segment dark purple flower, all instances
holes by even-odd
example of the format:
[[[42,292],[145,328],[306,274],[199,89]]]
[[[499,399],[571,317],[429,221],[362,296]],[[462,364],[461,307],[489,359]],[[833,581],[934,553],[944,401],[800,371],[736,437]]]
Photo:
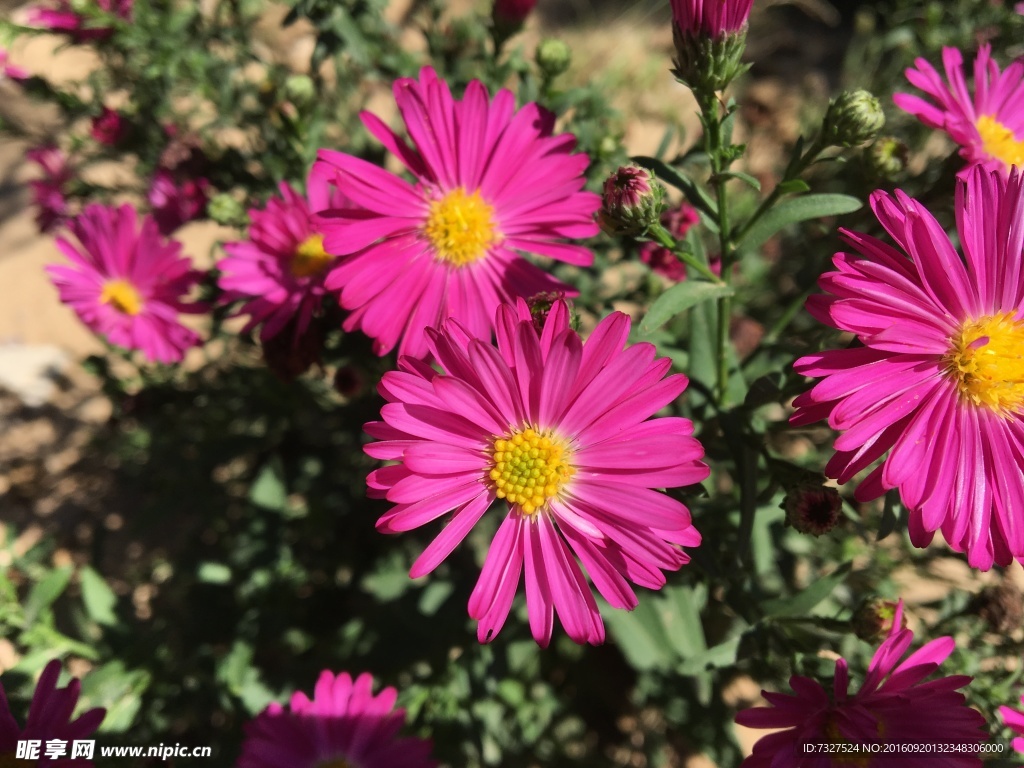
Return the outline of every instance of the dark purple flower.
[[[91,135],[97,142],[109,146],[116,146],[125,136],[129,126],[124,117],[117,111],[104,106],[100,114],[92,119]]]
[[[32,193],[33,202],[39,209],[36,214],[36,222],[41,232],[45,233],[51,231],[68,217],[68,207],[64,187],[74,174],[68,163],[66,155],[56,146],[47,145],[31,149],[26,154],[26,159],[38,165],[43,173],[43,178],[30,181],[29,186]]]
[[[208,199],[209,182],[206,178],[182,179],[173,172],[161,167],[155,172],[147,197],[155,220],[161,233],[167,235],[174,231],[187,222],[200,217],[205,210]]]

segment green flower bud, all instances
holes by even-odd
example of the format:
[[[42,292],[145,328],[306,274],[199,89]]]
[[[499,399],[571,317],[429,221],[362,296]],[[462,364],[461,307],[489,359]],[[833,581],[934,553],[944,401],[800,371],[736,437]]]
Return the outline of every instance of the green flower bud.
[[[220,193],[213,196],[207,204],[207,213],[210,218],[220,224],[228,226],[241,226],[247,222],[247,215],[243,205],[228,193]]]
[[[695,35],[681,30],[679,25],[674,25],[674,45],[676,54],[673,73],[679,81],[698,93],[724,90],[730,82],[750,67],[741,61],[745,49],[746,29],[724,33],[720,36]]]
[[[854,613],[851,622],[851,628],[857,637],[868,642],[877,642],[888,636],[892,629],[898,603],[875,597],[864,600]],[[906,615],[904,611],[901,629],[906,627]]]
[[[571,64],[571,50],[568,45],[559,39],[547,38],[540,42],[535,51],[535,61],[543,73],[549,78],[553,78],[565,72]]]
[[[851,147],[870,140],[881,130],[885,123],[885,117],[878,100],[867,91],[858,89],[853,91],[845,91],[830,103],[822,128],[824,137],[830,145]]]
[[[641,235],[652,225],[659,221],[664,197],[664,189],[656,180],[652,172],[638,166],[632,165],[621,167],[610,175],[604,184],[602,206],[598,216],[598,222],[607,233],[613,235]]]
[[[909,149],[905,143],[894,137],[886,136],[879,138],[865,150],[864,155],[866,164],[872,173],[879,178],[892,180],[897,177],[906,169],[909,158]]]
[[[302,74],[294,74],[287,77],[284,84],[284,89],[288,98],[299,104],[305,104],[310,102],[316,97],[316,87],[314,81],[308,75]]]
[[[801,533],[819,536],[832,530],[841,520],[842,500],[837,490],[814,481],[802,481],[787,490],[782,506],[786,513],[786,523]]]

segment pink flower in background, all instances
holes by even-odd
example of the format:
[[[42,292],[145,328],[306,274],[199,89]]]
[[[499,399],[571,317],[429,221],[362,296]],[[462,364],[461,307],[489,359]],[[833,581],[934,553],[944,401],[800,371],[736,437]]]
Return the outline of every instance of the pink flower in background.
[[[947,636],[930,642],[903,660],[914,638],[912,631],[901,628],[902,601],[897,609],[890,634],[874,654],[859,692],[850,694],[847,660],[837,659],[831,694],[812,678],[796,675],[789,678],[793,695],[761,691],[771,706],[745,709],[736,715],[736,723],[753,729],[782,729],[761,738],[754,746],[753,752],[743,763],[741,768],[839,768],[852,762],[863,768],[886,766],[910,768],[973,768],[982,764],[977,752],[954,751],[942,754],[905,752],[872,756],[858,754],[853,762],[850,754],[805,754],[804,744],[957,745],[980,744],[988,739],[984,716],[969,707],[963,694],[957,692],[973,679],[965,675],[939,677],[924,683],[955,650],[954,640]]]
[[[523,24],[536,5],[538,0],[495,0],[492,11],[493,17],[496,23],[512,27],[517,27]]]
[[[641,261],[649,266],[655,272],[674,282],[686,280],[686,268],[682,261],[670,250],[654,242],[645,242],[639,249],[638,254]],[[676,240],[684,238],[687,232],[700,221],[696,209],[684,201],[679,207],[664,212],[661,217],[661,223]]]
[[[938,72],[924,59],[915,60],[916,69],[907,69],[906,74],[912,85],[924,91],[930,100],[908,94],[895,94],[894,99],[897,106],[915,116],[927,126],[945,131],[961,148],[960,153],[969,165],[979,164],[1006,174],[1012,166],[1024,166],[1024,62],[1014,62],[1003,72],[991,57],[990,45],[985,44],[979,51],[974,63],[974,96],[966,84],[962,55],[958,49],[945,47],[942,55],[946,78],[945,83]]]
[[[178,313],[204,313],[206,305],[186,302],[182,299],[202,277],[192,268],[189,259],[180,256],[181,244],[175,241],[165,241],[158,233],[155,221],[145,216],[139,232],[135,209],[128,205],[115,208],[93,204],[86,207],[83,213],[70,222],[70,229],[80,243],[79,248],[61,237],[57,245],[72,262],[71,266],[51,265],[46,268],[59,291],[61,300],[72,308],[90,329],[117,345],[141,351],[149,360],[167,363],[178,362],[187,349],[200,343],[199,335],[180,324]]]
[[[68,34],[77,42],[107,38],[114,30],[109,27],[88,26],[89,18],[74,10],[71,0],[58,0],[55,8],[36,7],[29,10],[28,21],[30,25]],[[126,21],[131,21],[134,0],[93,0],[94,6],[97,10],[114,15]]]
[[[432,572],[468,534],[496,499],[504,499],[502,519],[469,602],[469,615],[478,621],[478,639],[484,643],[496,636],[505,622],[524,569],[528,614],[533,637],[543,647],[550,642],[555,612],[574,642],[603,642],[604,626],[580,562],[599,592],[613,607],[630,610],[638,603],[629,581],[656,590],[665,584],[664,571],[674,571],[690,560],[679,546],[697,546],[701,539],[684,504],[654,489],[697,484],[710,474],[690,421],[679,417],[649,418],[681,395],[688,382],[684,375],[667,376],[671,361],[655,358],[655,346],[643,343],[624,349],[631,321],[619,312],[601,321],[585,344],[569,326],[569,312],[564,301],[555,301],[539,331],[524,300],[515,308],[505,305],[496,311],[497,348],[453,319],[427,333],[429,349],[444,373],[413,357],[401,357],[398,370],[385,374],[378,389],[388,402],[381,411],[382,421],[366,424],[366,431],[378,441],[364,448],[374,458],[398,463],[376,470],[367,478],[371,496],[382,496],[396,505],[376,523],[379,530],[392,534],[416,529],[451,513],[446,526],[413,564],[410,574],[414,579]]]
[[[1015,751],[1019,753],[1024,753],[1024,712],[1012,708],[1007,706],[1001,706],[998,711],[1005,725],[1013,730],[1019,736],[1012,741],[1012,746]],[[1020,702],[1024,703],[1024,697],[1022,697]]]
[[[168,235],[186,223],[200,217],[205,211],[208,200],[209,181],[204,178],[181,178],[181,174],[164,168],[158,168],[155,172],[147,195],[147,199],[152,209],[152,215],[158,226],[161,234]]]
[[[81,685],[78,679],[72,679],[64,689],[57,686],[62,664],[55,659],[46,665],[36,685],[25,726],[21,728],[12,714],[3,687],[0,685],[0,765],[36,765],[36,760],[19,761],[16,757],[19,739],[41,741],[39,765],[51,765],[55,768],[91,768],[93,761],[80,758],[72,759],[70,755],[71,741],[85,739],[95,732],[104,718],[106,710],[99,708],[88,710],[72,721],[71,717],[79,698]],[[67,742],[68,754],[61,759],[50,759],[43,757],[43,749],[47,740],[62,740]]]
[[[336,258],[324,250],[323,237],[314,226],[312,213],[344,204],[344,197],[321,175],[311,172],[307,184],[309,200],[295,192],[289,185],[281,183],[281,199],[271,199],[264,210],[251,210],[249,240],[225,244],[224,249],[230,255],[217,264],[222,273],[218,281],[227,301],[246,300],[239,313],[251,316],[245,332],[262,323],[260,337],[265,340],[277,334],[294,319],[294,334],[297,338],[305,331],[324,294],[324,276]]]
[[[66,197],[66,186],[73,176],[73,172],[63,151],[52,144],[33,148],[26,152],[26,159],[38,165],[44,176],[40,179],[35,179],[28,182],[32,194],[33,202],[38,208],[36,215],[36,223],[42,233],[50,232],[65,221],[68,215],[68,203]]]
[[[394,86],[395,97],[415,148],[408,145],[372,114],[362,113],[363,123],[415,176],[413,184],[364,160],[336,151],[320,150],[318,166],[338,175],[352,205],[319,215],[327,252],[346,256],[327,278],[327,289],[340,292],[340,303],[351,312],[344,329],[359,329],[375,340],[375,352],[383,355],[400,343],[399,353],[421,357],[428,352],[423,329],[436,326],[449,316],[458,319],[474,336],[489,336],[495,309],[501,303],[547,291],[571,290],[520,256],[518,252],[527,252],[588,266],[594,257],[586,247],[561,240],[590,237],[598,232],[592,218],[600,203],[597,195],[582,191],[588,157],[571,153],[576,139],[567,134],[552,137],[553,116],[532,103],[515,112],[514,94],[501,89],[491,101],[482,82],[471,82],[462,101],[453,100],[447,85],[428,67],[418,79],[399,79]]]
[[[695,37],[719,37],[725,34],[737,32],[745,27],[753,4],[753,0],[670,0],[674,23],[679,32]]]
[[[826,418],[832,428],[842,431],[825,473],[844,484],[883,458],[859,485],[855,497],[862,501],[879,497],[888,489],[896,487],[910,512],[910,535],[916,546],[926,546],[938,529],[953,548],[967,553],[969,564],[984,569],[1024,556],[1024,274],[1021,255],[1024,236],[1024,180],[1015,169],[1008,177],[974,166],[958,184],[955,205],[960,256],[939,223],[924,206],[899,191],[893,196],[879,190],[871,196],[872,209],[899,249],[863,234],[843,231],[844,237],[863,257],[840,252],[833,258],[837,271],[826,273],[819,282],[826,294],[811,297],[806,308],[823,323],[855,335],[862,346],[809,355],[796,362],[797,372],[823,380],[797,399],[793,424],[806,424]]]
[[[119,112],[104,106],[100,114],[92,119],[91,135],[97,142],[109,146],[116,146],[125,136],[128,129],[128,123]]]
[[[353,681],[348,673],[334,674],[324,670],[318,679],[312,701],[302,692],[294,692],[287,708],[275,702],[246,726],[246,736],[236,768],[331,768],[335,766],[359,768],[434,768],[436,762],[430,758],[431,742],[418,738],[397,738],[405,720],[405,710],[394,708],[398,692],[393,688],[385,688],[376,696],[372,695],[373,678],[365,672]]]
[[[28,79],[32,75],[29,71],[21,67],[9,63],[9,52],[0,46],[0,80],[7,78],[16,81]]]

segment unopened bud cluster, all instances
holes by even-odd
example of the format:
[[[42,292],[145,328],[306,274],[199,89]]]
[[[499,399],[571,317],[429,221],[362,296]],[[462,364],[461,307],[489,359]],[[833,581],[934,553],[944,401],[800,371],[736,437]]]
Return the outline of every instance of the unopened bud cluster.
[[[653,172],[635,165],[621,167],[610,175],[604,184],[601,210],[598,215],[599,224],[609,235],[639,235],[659,221],[664,197],[664,189],[656,180]]]
[[[867,91],[859,89],[851,91],[845,91],[830,103],[823,125],[823,136],[829,145],[845,147],[851,147],[873,139],[884,126],[885,118],[879,100]]]

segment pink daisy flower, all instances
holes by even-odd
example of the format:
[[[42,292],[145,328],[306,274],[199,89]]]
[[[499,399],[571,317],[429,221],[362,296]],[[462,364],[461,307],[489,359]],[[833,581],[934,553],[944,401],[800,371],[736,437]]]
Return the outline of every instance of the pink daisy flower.
[[[72,308],[88,327],[114,344],[130,349],[140,350],[149,360],[167,363],[179,361],[187,349],[200,343],[199,335],[180,324],[178,313],[203,313],[207,308],[201,303],[186,303],[183,298],[200,279],[201,274],[192,269],[189,260],[180,256],[182,244],[159,236],[155,223],[150,217],[145,217],[139,232],[136,212],[129,204],[115,208],[92,204],[69,224],[80,244],[80,248],[60,237],[57,246],[72,262],[71,266],[51,265],[46,268],[59,291],[61,300]]]
[[[109,37],[114,30],[110,27],[88,26],[89,19],[74,9],[71,0],[58,0],[55,8],[40,7],[29,9],[28,24],[57,32],[68,33],[76,43]],[[131,21],[134,0],[92,0],[96,9],[116,16],[127,21]]]
[[[405,721],[405,710],[394,708],[398,692],[393,688],[384,688],[376,697],[372,693],[373,679],[366,672],[353,681],[348,673],[334,674],[324,670],[318,679],[312,701],[302,692],[293,693],[288,709],[274,702],[246,726],[246,736],[236,768],[433,768],[437,763],[430,758],[431,742],[418,738],[396,738]]]
[[[186,223],[202,216],[207,206],[209,182],[204,178],[182,178],[180,173],[159,167],[155,172],[146,198],[152,209],[152,215],[157,224],[161,234],[168,235]]]
[[[670,0],[674,22],[679,32],[695,37],[720,37],[724,35],[737,32],[745,28],[753,5],[753,0]]]
[[[566,303],[554,302],[539,332],[524,301],[515,308],[503,304],[496,314],[497,349],[453,319],[427,333],[429,349],[443,373],[412,357],[401,357],[398,370],[386,373],[378,389],[387,401],[380,421],[367,424],[365,430],[379,441],[364,448],[371,457],[399,463],[376,470],[368,478],[370,493],[396,503],[376,524],[385,534],[411,530],[451,513],[449,522],[411,567],[413,579],[433,571],[473,528],[497,498],[506,509],[469,602],[469,615],[478,621],[478,639],[486,643],[499,632],[507,617],[524,565],[528,614],[533,637],[543,647],[550,642],[555,612],[573,641],[597,644],[604,640],[604,626],[580,563],[602,596],[615,608],[633,609],[638,600],[627,581],[656,590],[666,583],[662,571],[675,571],[690,559],[678,546],[697,546],[701,539],[684,504],[654,489],[699,483],[709,472],[690,420],[679,418],[648,418],[678,398],[688,384],[685,375],[665,376],[671,362],[655,358],[655,346],[642,343],[623,349],[631,322],[618,312],[601,321],[585,344],[570,326]]]
[[[294,334],[297,338],[305,331],[324,294],[324,275],[337,258],[324,251],[323,237],[314,226],[312,213],[344,203],[342,197],[323,175],[311,172],[307,184],[309,201],[285,183],[280,184],[281,198],[269,200],[264,210],[250,209],[251,224],[248,241],[227,243],[224,247],[229,256],[218,263],[221,274],[219,284],[227,301],[247,300],[239,313],[251,315],[246,332],[262,323],[261,339],[265,340],[278,334],[294,319]]]
[[[974,63],[974,96],[967,87],[961,51],[948,47],[943,49],[943,61],[946,77],[945,83],[938,72],[924,59],[916,59],[915,68],[907,69],[906,74],[910,83],[923,91],[931,100],[908,94],[894,94],[894,100],[897,106],[915,116],[927,126],[943,130],[961,147],[960,154],[971,165],[977,164],[1006,174],[1012,166],[1024,167],[1024,62],[1014,62],[1003,72],[991,57],[990,45],[981,46]]]
[[[1024,712],[1012,708],[1007,706],[1000,706],[999,712],[1004,724],[1018,734],[1017,738],[1013,739],[1012,744],[1013,749],[1019,753],[1024,753]],[[1024,703],[1024,697],[1023,695],[1020,702]]]
[[[901,628],[902,601],[897,609],[890,634],[874,654],[859,692],[849,693],[848,662],[840,658],[836,664],[831,696],[818,681],[796,674],[789,679],[794,695],[761,691],[771,706],[745,709],[736,715],[736,723],[754,729],[783,729],[765,736],[754,745],[753,753],[742,763],[743,768],[836,768],[853,763],[864,768],[884,766],[911,768],[973,768],[982,764],[977,753],[952,752],[943,754],[906,752],[887,755],[809,753],[804,746],[825,744],[934,745],[978,744],[988,739],[984,716],[967,706],[965,696],[957,691],[973,679],[965,675],[939,677],[923,683],[956,648],[952,637],[936,638],[903,660],[914,638],[912,631]]]
[[[953,548],[967,553],[969,564],[984,569],[1024,556],[1024,274],[1021,267],[1024,230],[1024,179],[1014,170],[1007,178],[975,166],[958,185],[955,205],[961,257],[935,218],[918,202],[897,191],[894,196],[878,191],[871,196],[872,209],[900,250],[867,235],[843,231],[844,237],[863,257],[840,252],[833,260],[838,271],[825,274],[819,284],[829,295],[811,297],[807,309],[823,323],[854,334],[864,346],[809,355],[796,362],[797,372],[824,379],[796,400],[795,425],[827,418],[831,427],[844,432],[835,442],[836,451],[825,472],[843,484],[884,456],[884,460],[858,485],[855,498],[869,501],[896,487],[910,512],[910,535],[916,546],[926,546],[938,529]]]
[[[464,99],[457,101],[431,68],[422,69],[419,80],[399,79],[393,92],[415,148],[409,146],[371,113],[361,115],[368,130],[404,163],[416,180],[413,184],[357,157],[320,149],[318,165],[340,176],[353,207],[329,210],[318,217],[328,252],[347,257],[327,276],[327,289],[340,292],[340,303],[351,312],[344,329],[360,329],[375,340],[375,352],[385,354],[401,341],[399,353],[422,357],[428,348],[422,331],[454,316],[475,336],[490,335],[494,309],[501,303],[547,291],[570,289],[518,255],[520,250],[580,265],[590,265],[593,255],[583,246],[561,242],[561,238],[585,238],[598,233],[592,217],[601,203],[597,195],[581,191],[588,157],[570,152],[576,140],[569,133],[552,137],[553,116],[531,102],[516,112],[513,93],[501,89],[491,102],[482,82],[470,82]]]
[[[91,768],[93,761],[72,755],[72,741],[85,739],[95,732],[104,719],[105,709],[95,708],[83,713],[76,719],[70,719],[79,698],[81,685],[78,679],[72,679],[65,688],[56,687],[62,666],[59,661],[53,660],[46,665],[36,685],[25,726],[20,728],[10,709],[3,687],[0,684],[0,765],[45,765],[57,768]],[[39,760],[20,760],[16,759],[19,740],[37,742]],[[63,757],[53,759],[45,757],[45,743],[51,740],[65,741],[66,751]]]

